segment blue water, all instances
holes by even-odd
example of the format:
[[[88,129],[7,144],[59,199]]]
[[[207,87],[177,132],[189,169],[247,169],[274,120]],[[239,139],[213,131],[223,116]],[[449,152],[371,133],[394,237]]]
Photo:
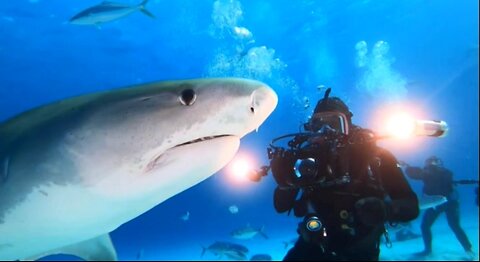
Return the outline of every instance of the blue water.
[[[271,139],[283,134],[295,132],[311,113],[326,87],[332,87],[332,95],[340,97],[351,107],[354,123],[377,130],[383,128],[378,116],[395,104],[415,112],[417,118],[443,120],[449,124],[449,134],[442,138],[420,137],[407,142],[389,141],[380,142],[401,160],[420,166],[429,155],[440,156],[458,179],[478,179],[479,138],[478,29],[478,0],[404,0],[322,1],[250,0],[172,1],[150,0],[146,8],[157,17],[153,19],[138,12],[100,26],[74,25],[67,22],[75,14],[100,2],[96,0],[68,1],[28,0],[5,1],[0,2],[0,122],[37,106],[72,96],[152,81],[190,78],[236,76],[260,80],[271,86],[279,96],[278,106],[256,133],[248,134],[242,141],[239,153],[255,156],[258,165],[267,164],[266,148]],[[276,213],[273,207],[272,196],[275,183],[270,175],[258,183],[231,184],[226,168],[201,183],[171,198],[112,232],[111,236],[120,259],[197,260],[220,259],[210,254],[200,255],[203,248],[218,240],[231,241],[249,246],[250,254],[269,253],[275,259],[281,259],[287,250],[282,243],[296,236],[296,217]],[[478,207],[474,202],[474,186],[463,185],[458,187],[461,197],[461,221],[478,255]],[[433,259],[448,260],[462,259],[463,250],[442,216],[433,228],[435,252],[443,255]],[[421,238],[393,246],[392,250],[382,247],[382,260],[405,259],[406,255],[422,250]],[[264,226],[269,239],[236,240],[229,235],[231,231],[248,223],[253,226]],[[416,192],[421,192],[421,183],[410,181]],[[239,211],[233,215],[228,208],[235,204]],[[188,211],[191,217],[185,221],[179,218]],[[418,233],[421,215],[413,224]],[[123,0],[128,5],[140,2]]]

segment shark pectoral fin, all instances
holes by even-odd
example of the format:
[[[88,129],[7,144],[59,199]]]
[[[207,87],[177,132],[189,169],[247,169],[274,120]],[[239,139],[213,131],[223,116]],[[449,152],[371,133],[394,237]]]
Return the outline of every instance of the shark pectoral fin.
[[[117,261],[117,255],[109,234],[105,234],[94,238],[60,248],[52,250],[41,255],[27,259],[28,260],[36,260],[43,257],[50,255],[59,254],[64,254],[73,255],[83,259],[87,261]]]
[[[269,239],[269,237],[265,234],[264,229],[264,227],[263,224],[259,231],[259,234],[266,239]]]
[[[117,261],[117,255],[109,234],[105,234],[95,238],[74,244],[61,248],[62,253],[74,255],[86,260],[89,261],[93,260],[98,261]]]
[[[156,18],[155,15],[154,15],[149,11],[146,9],[144,8],[146,7],[141,6],[140,9],[141,12],[148,16],[152,18]]]

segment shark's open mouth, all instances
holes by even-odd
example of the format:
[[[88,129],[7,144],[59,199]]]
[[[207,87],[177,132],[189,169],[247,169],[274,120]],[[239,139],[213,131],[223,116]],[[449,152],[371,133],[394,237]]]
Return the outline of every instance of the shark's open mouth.
[[[218,135],[216,136],[209,136],[200,138],[193,140],[180,144],[179,144],[174,147],[178,147],[182,146],[199,142],[201,142],[218,138],[223,137],[230,136],[232,135]]]

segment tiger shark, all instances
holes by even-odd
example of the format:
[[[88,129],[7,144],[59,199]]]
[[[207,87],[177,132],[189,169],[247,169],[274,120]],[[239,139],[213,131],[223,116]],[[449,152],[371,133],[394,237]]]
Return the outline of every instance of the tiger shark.
[[[0,260],[13,260],[36,259],[52,254],[62,253],[75,255],[87,260],[117,260],[117,255],[108,233],[151,209],[157,205],[208,178],[228,164],[239,149],[241,138],[258,129],[276,107],[278,98],[272,88],[259,81],[237,78],[204,78],[157,82],[109,90],[70,98],[29,110],[0,124]]]

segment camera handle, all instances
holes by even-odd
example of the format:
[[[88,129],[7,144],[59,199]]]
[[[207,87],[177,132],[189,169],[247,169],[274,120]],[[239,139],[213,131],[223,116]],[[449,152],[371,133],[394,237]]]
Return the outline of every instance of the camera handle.
[[[267,176],[269,169],[270,171],[270,166],[263,166],[259,168],[261,169],[259,170],[253,170],[249,172],[248,177],[251,181],[255,182],[259,182],[260,181],[262,177]]]

